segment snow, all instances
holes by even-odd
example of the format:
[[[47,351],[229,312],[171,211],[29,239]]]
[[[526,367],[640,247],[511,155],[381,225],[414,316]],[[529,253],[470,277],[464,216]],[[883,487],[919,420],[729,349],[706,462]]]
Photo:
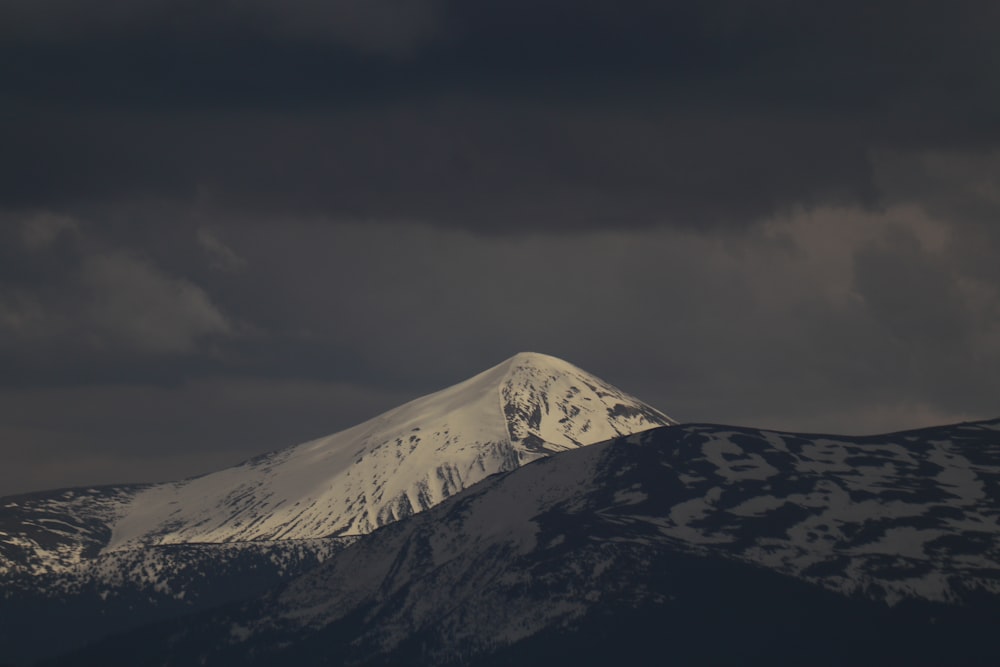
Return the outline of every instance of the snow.
[[[501,401],[507,414],[511,440],[518,445],[533,437],[545,442],[547,451],[556,452],[639,432],[655,426],[675,423],[671,419],[617,389],[562,360],[535,354],[521,354],[510,360],[506,381],[500,388]]]
[[[950,451],[948,442],[934,442],[935,448],[928,454],[928,460],[942,468],[941,472],[936,476],[936,480],[960,501],[964,505],[972,504],[986,497],[984,487],[974,467],[968,459]]]
[[[939,537],[950,534],[948,530],[934,529],[919,529],[908,526],[901,526],[888,529],[878,540],[849,549],[847,553],[862,554],[885,554],[920,560],[927,560],[925,545]]]
[[[755,453],[744,452],[742,448],[730,440],[719,438],[713,438],[704,444],[702,449],[706,458],[717,467],[717,472],[729,481],[744,480],[764,480],[777,474],[778,469],[767,463],[763,457]]]
[[[753,497],[746,501],[728,510],[729,513],[737,516],[750,517],[757,517],[765,515],[768,512],[783,507],[789,500],[772,496],[761,495]]]

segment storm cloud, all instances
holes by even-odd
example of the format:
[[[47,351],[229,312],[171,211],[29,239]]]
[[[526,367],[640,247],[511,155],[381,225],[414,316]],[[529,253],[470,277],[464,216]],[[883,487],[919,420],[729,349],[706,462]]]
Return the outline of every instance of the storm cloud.
[[[45,486],[153,479],[191,474],[347,426],[528,349],[555,354],[598,374],[679,419],[859,433],[996,415],[1000,373],[1000,101],[997,3],[849,2],[826,6],[786,2],[356,2],[176,1],[40,3],[9,0],[0,3],[0,436],[4,458],[0,494]]]
[[[0,194],[13,205],[66,207],[148,197],[261,214],[417,220],[501,232],[540,226],[548,228],[657,224],[745,224],[789,207],[837,202],[876,205],[881,197],[870,166],[874,154],[982,150],[997,143],[996,8],[987,2],[954,2],[945,12],[935,3],[840,3],[834,8],[803,7],[796,3],[584,3],[304,2],[96,3],[84,13],[74,4],[5,3],[3,58],[6,154]]]

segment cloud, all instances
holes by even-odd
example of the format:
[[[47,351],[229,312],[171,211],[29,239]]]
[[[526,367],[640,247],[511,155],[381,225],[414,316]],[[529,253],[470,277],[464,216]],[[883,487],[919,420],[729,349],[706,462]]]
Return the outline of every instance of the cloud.
[[[404,56],[432,41],[443,28],[443,3],[436,0],[295,0],[280,2],[269,0],[244,0],[238,6],[281,36],[310,41],[333,41],[368,55],[398,57]]]
[[[89,386],[16,388],[0,387],[0,449],[5,465],[0,468],[0,496],[26,491],[65,486],[174,480],[235,464],[258,453],[301,442],[359,423],[410,398],[408,394],[335,383],[214,376],[172,385],[152,386],[144,383]]]
[[[22,356],[20,363],[32,363],[28,358],[35,354],[58,358],[60,349],[71,358],[87,350],[99,357],[112,353],[129,357],[137,355],[185,355],[197,353],[207,339],[234,336],[235,327],[203,288],[183,277],[168,274],[150,260],[119,247],[105,245],[88,233],[78,220],[41,211],[24,217],[19,227],[24,251],[10,251],[15,265],[21,262],[49,270],[15,272],[0,281],[0,352],[6,351],[7,362]],[[72,233],[64,244],[59,237]],[[67,256],[73,261],[60,261]]]
[[[406,101],[400,105],[365,109],[330,109],[323,113],[219,111],[168,117],[142,111],[114,117],[59,114],[58,129],[26,126],[14,141],[26,151],[40,144],[50,148],[26,156],[22,165],[0,184],[0,195],[27,207],[43,201],[76,208],[84,202],[161,199],[205,209],[212,216],[328,218],[333,220],[412,221],[472,229],[495,235],[541,228],[571,231],[609,226],[694,225],[743,226],[794,205],[867,201],[875,199],[865,146],[852,135],[852,128],[760,114],[711,116],[703,109],[626,99],[595,109],[568,101],[524,102],[463,97]],[[105,146],[110,135],[117,137],[113,148]]]
[[[507,2],[291,2],[158,0],[32,3],[0,2],[0,145],[0,386],[18,389],[45,414],[45,391],[66,390],[66,405],[90,396],[96,412],[112,416],[121,397],[98,390],[142,387],[150,431],[162,432],[146,453],[154,461],[174,439],[235,453],[247,435],[201,415],[197,431],[171,427],[171,415],[196,397],[234,423],[242,417],[193,387],[216,377],[232,388],[255,382],[254,410],[268,414],[267,392],[295,385],[304,412],[279,411],[268,434],[278,446],[302,435],[298,423],[323,424],[331,403],[361,405],[364,392],[404,399],[445,386],[525,348],[563,356],[680,418],[859,433],[923,425],[931,420],[994,416],[1000,387],[1000,124],[998,4],[969,0],[940,5],[889,0],[830,3],[511,0]],[[83,424],[49,440],[52,451],[69,451],[72,437],[125,449],[143,429]]]
[[[400,2],[396,0],[330,0],[323,2],[312,0],[255,0],[190,2],[183,0],[136,0],[130,3],[107,0],[93,4],[85,10],[72,0],[52,0],[43,7],[27,0],[5,0],[0,10],[0,34],[15,42],[36,41],[52,43],[115,38],[125,34],[173,35],[196,39],[207,34],[213,37],[238,30],[259,38],[282,38],[311,41],[329,41],[367,54],[388,55],[403,54],[429,40],[437,30],[441,4],[435,0]]]
[[[231,248],[218,238],[215,232],[205,227],[199,227],[196,233],[196,240],[210,258],[211,266],[224,271],[238,271],[246,267],[246,260],[234,252]]]
[[[879,179],[880,155],[894,154],[911,167],[933,153],[964,155],[998,148],[1000,101],[995,85],[997,9],[988,3],[962,0],[942,10],[898,0],[840,3],[835,7],[779,2],[738,3],[558,2],[467,3],[379,1],[194,3],[162,2],[88,4],[87,17],[76,21],[69,4],[8,3],[12,26],[44,23],[78,32],[53,45],[25,29],[5,46],[5,157],[0,162],[0,198],[11,206],[54,208],[78,214],[127,200],[210,208],[213,215],[326,217],[333,220],[414,221],[496,233],[669,225],[747,227],[797,207],[894,205]],[[937,180],[943,193],[956,192],[953,182]]]
[[[902,229],[891,229],[884,239],[877,243],[859,249],[854,256],[854,289],[872,313],[897,339],[906,342],[940,343],[950,349],[961,349],[970,328],[967,308],[956,281],[959,275],[945,263],[945,258],[928,253],[914,235]]]
[[[48,246],[59,237],[62,233],[79,231],[76,221],[70,217],[44,212],[28,218],[22,222],[21,231],[21,239],[27,249],[38,249]]]
[[[232,326],[201,288],[185,280],[168,276],[155,267],[136,258],[123,254],[109,254],[86,258],[80,278],[89,302],[86,307],[87,330],[98,345],[125,345],[136,350],[154,353],[184,353],[193,351],[202,337],[212,335],[227,335],[233,332]]]
[[[18,338],[29,336],[40,329],[44,320],[44,315],[40,304],[30,295],[21,290],[5,290],[0,292],[0,334],[7,332]]]

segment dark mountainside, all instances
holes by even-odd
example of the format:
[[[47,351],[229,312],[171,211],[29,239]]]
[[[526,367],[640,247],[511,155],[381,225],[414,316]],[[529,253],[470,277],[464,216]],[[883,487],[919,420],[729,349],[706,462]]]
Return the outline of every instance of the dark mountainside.
[[[0,596],[0,660],[23,664],[78,648],[110,633],[126,631],[160,620],[174,618],[260,595],[282,582],[307,572],[329,555],[352,541],[344,537],[325,540],[234,544],[201,544],[157,546],[123,556],[114,554],[97,558],[91,565],[95,570],[16,578],[6,583]],[[135,572],[146,574],[153,583],[136,581]]]
[[[701,424],[666,427],[559,454],[489,479],[431,509],[362,538],[301,577],[257,599],[122,634],[45,665],[512,665],[562,663],[603,665],[611,663],[709,665],[1000,665],[1000,647],[994,640],[1000,622],[1000,419],[871,437],[790,434]]]

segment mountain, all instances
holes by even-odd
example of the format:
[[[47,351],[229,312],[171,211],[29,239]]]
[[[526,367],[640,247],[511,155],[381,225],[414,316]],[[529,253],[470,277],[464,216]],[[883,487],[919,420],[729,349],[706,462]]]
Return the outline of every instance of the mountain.
[[[428,508],[492,474],[507,471],[546,455],[673,422],[661,413],[564,361],[539,354],[522,353],[460,384],[413,401],[345,431],[253,459],[237,467],[174,484],[157,485],[138,492],[114,526],[107,550],[138,544],[293,539],[365,533]]]
[[[506,471],[546,455],[673,422],[669,417],[561,359],[524,352],[464,382],[413,401],[339,433],[260,456],[234,467],[179,482],[66,490],[0,499],[0,574],[19,571],[34,574],[68,570],[97,553],[145,545],[299,539],[362,534],[429,507],[492,474]]]
[[[1000,647],[994,640],[1000,600],[1000,419],[872,437],[808,435],[699,424],[660,428],[557,455],[488,479],[425,512],[362,537],[302,576],[258,598],[112,638],[52,664],[77,665],[129,665],[498,665],[571,664],[790,665],[1000,665]]]
[[[71,489],[0,498],[0,663],[9,654],[27,660],[40,644],[49,652],[141,623],[251,595],[315,566],[360,536],[431,507],[481,480],[549,455],[674,422],[656,410],[567,362],[545,355],[524,352],[464,382],[413,401],[342,432],[267,454],[227,469],[178,482]],[[57,641],[46,640],[43,620],[57,618],[70,627]]]

